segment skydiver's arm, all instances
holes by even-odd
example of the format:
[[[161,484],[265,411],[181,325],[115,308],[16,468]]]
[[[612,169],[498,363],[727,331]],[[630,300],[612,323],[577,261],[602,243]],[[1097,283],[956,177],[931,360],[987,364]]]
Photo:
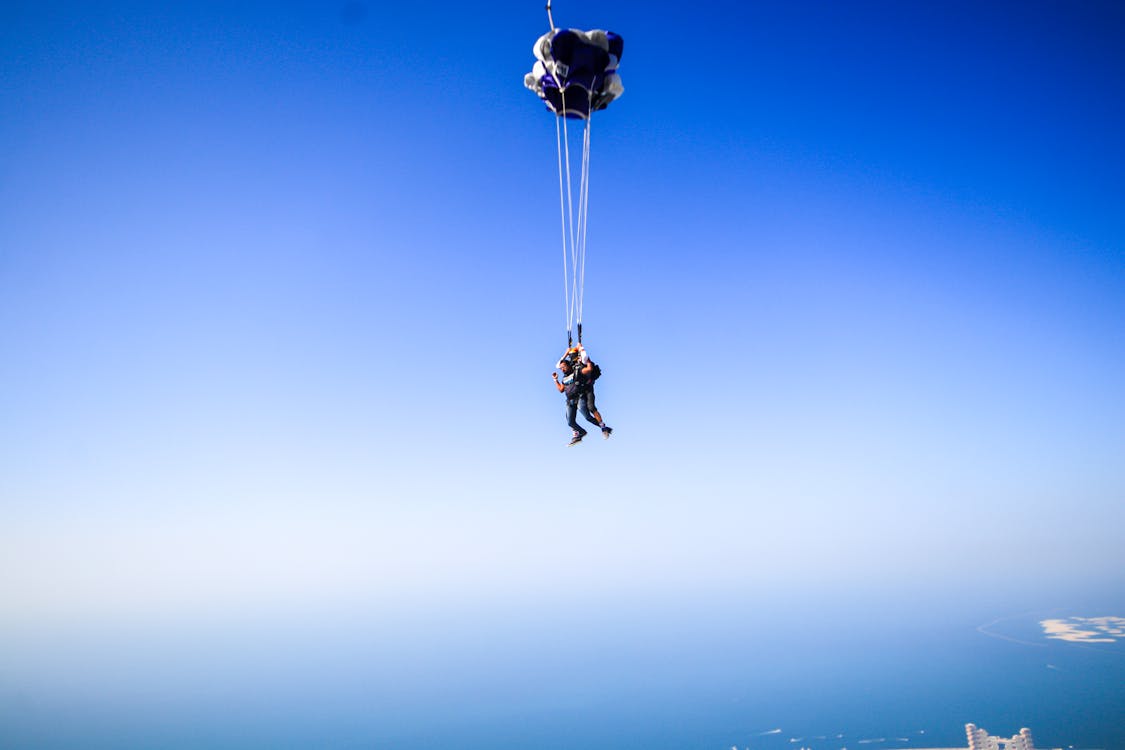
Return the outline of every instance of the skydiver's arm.
[[[558,392],[563,392],[564,388],[563,384],[559,381],[557,372],[553,372],[552,377],[555,383]]]

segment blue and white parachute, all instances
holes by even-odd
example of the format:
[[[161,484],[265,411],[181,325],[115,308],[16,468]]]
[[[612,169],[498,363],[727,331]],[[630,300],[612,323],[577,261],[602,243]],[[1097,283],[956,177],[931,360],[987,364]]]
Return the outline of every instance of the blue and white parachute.
[[[536,93],[555,116],[562,227],[564,291],[566,304],[568,347],[573,343],[573,329],[576,322],[578,342],[582,343],[582,329],[589,197],[590,155],[590,128],[593,113],[604,109],[623,93],[623,87],[617,69],[623,50],[623,39],[615,33],[602,30],[555,29],[549,1],[547,7],[551,30],[537,40],[533,49],[536,60],[532,69],[524,78],[525,86]],[[570,134],[567,124],[568,119],[583,119],[581,154],[575,191],[571,160]]]
[[[532,70],[525,77],[525,86],[538,94],[552,112],[569,117],[585,119],[591,112],[604,109],[624,91],[617,69],[623,50],[623,40],[618,34],[601,30],[584,31],[572,29],[553,29],[538,39],[532,50],[537,60]]]

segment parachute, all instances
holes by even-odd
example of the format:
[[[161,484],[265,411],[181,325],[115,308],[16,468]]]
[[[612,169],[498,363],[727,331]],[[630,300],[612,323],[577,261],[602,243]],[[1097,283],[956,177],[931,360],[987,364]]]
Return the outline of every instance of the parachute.
[[[537,60],[531,72],[525,76],[525,86],[536,92],[552,112],[571,118],[587,119],[593,111],[603,110],[624,91],[616,69],[623,50],[623,40],[618,34],[601,30],[583,31],[571,29],[552,29],[537,40],[533,49]]]
[[[549,1],[547,9],[551,30],[537,40],[533,48],[536,61],[524,80],[525,86],[536,93],[550,111],[556,115],[556,138],[560,193],[560,211],[562,227],[564,297],[566,304],[568,348],[573,342],[573,331],[576,323],[578,343],[582,342],[582,318],[585,280],[590,164],[590,128],[593,113],[604,109],[622,94],[623,88],[617,69],[623,50],[623,39],[615,33],[602,30],[555,29]],[[568,120],[583,120],[581,157],[578,162],[577,191],[571,161]]]

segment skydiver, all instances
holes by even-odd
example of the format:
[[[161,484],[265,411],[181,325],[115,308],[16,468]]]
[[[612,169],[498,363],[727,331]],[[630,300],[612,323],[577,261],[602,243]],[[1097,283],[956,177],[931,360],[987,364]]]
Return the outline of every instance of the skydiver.
[[[603,420],[595,405],[594,381],[600,376],[600,368],[592,362],[582,345],[567,350],[556,366],[564,374],[561,382],[557,372],[552,373],[557,390],[565,395],[567,407],[567,422],[573,431],[569,446],[579,444],[588,432],[578,425],[576,418],[579,408],[585,420],[600,428],[604,439],[608,439],[613,431]]]

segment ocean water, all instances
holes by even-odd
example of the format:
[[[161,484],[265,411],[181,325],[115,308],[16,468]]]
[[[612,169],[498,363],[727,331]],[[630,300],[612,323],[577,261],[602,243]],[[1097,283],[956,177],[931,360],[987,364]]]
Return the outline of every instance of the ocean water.
[[[524,592],[524,596],[488,602],[436,603],[193,620],[189,618],[4,629],[0,659],[0,748],[590,748],[820,750],[963,746],[966,721],[1005,738],[1030,726],[1040,747],[1125,748],[1125,652],[1120,643],[1080,644],[1045,639],[1039,621],[1048,617],[1120,615],[1087,607],[1014,610],[980,601],[960,607],[955,596],[941,601],[917,595],[882,597],[790,592],[737,598],[733,595],[623,596],[563,602]]]

